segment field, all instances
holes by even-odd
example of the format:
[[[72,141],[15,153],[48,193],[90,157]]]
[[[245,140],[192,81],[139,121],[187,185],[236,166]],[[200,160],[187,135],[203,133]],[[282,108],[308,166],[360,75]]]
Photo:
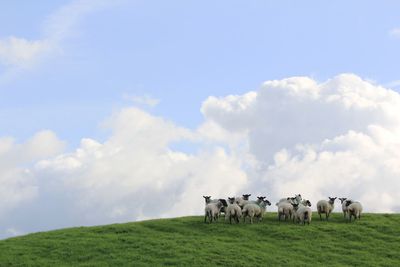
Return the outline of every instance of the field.
[[[346,223],[340,214],[334,214],[330,222],[320,221],[313,213],[313,220],[310,226],[295,225],[287,222],[279,223],[274,214],[268,213],[262,223],[230,225],[222,221],[214,224],[204,224],[203,218],[198,216],[156,220],[91,227],[80,227],[32,234],[0,241],[0,266],[157,266],[161,265],[204,266],[339,266],[400,266],[400,214],[364,214],[360,221],[353,223]]]

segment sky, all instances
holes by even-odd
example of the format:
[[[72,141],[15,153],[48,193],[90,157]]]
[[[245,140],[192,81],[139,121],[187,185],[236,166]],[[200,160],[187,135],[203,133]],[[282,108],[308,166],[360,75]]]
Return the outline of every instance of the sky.
[[[392,188],[400,185],[400,118],[400,31],[399,2],[329,1],[133,1],[119,0],[45,1],[40,3],[18,0],[0,2],[0,103],[0,191],[7,200],[0,204],[0,238],[56,228],[198,214],[203,212],[203,195],[226,197],[248,192],[265,195],[272,200],[300,192],[313,201],[333,195],[350,197],[362,201],[369,212],[400,212],[400,206],[395,202],[399,194]]]

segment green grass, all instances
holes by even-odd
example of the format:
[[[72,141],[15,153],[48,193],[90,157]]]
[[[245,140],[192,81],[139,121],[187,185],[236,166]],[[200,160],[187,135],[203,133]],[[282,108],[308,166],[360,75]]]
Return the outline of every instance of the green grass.
[[[364,214],[361,221],[346,223],[340,214],[334,214],[330,222],[320,221],[314,213],[312,222],[310,226],[295,225],[287,222],[279,223],[275,214],[268,213],[262,223],[230,225],[222,221],[214,224],[204,224],[202,217],[188,217],[92,227],[80,227],[33,234],[0,241],[0,266],[157,266],[161,265],[204,266],[363,266],[400,266],[400,214]]]

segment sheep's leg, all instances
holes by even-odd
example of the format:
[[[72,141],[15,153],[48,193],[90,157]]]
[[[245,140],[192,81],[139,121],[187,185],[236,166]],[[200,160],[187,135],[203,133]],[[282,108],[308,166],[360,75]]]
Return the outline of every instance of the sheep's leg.
[[[205,215],[204,219],[204,223],[206,223],[207,219],[207,215]]]
[[[229,219],[231,225],[232,223],[232,216],[229,216]]]

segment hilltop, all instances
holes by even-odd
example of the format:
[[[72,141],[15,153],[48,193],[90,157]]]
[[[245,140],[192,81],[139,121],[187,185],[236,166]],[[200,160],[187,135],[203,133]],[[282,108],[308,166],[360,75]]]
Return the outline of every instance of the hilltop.
[[[31,234],[0,241],[0,266],[136,266],[149,265],[234,266],[320,266],[324,265],[337,266],[349,265],[378,266],[400,266],[400,214],[364,214],[361,221],[346,224],[341,214],[335,213],[329,222],[319,221],[314,214],[312,224],[304,226],[277,222],[275,213],[268,213],[262,223],[250,225],[248,224],[230,225],[221,221],[212,225],[203,223],[203,217],[197,216],[168,219],[163,219],[90,227],[79,227]]]

